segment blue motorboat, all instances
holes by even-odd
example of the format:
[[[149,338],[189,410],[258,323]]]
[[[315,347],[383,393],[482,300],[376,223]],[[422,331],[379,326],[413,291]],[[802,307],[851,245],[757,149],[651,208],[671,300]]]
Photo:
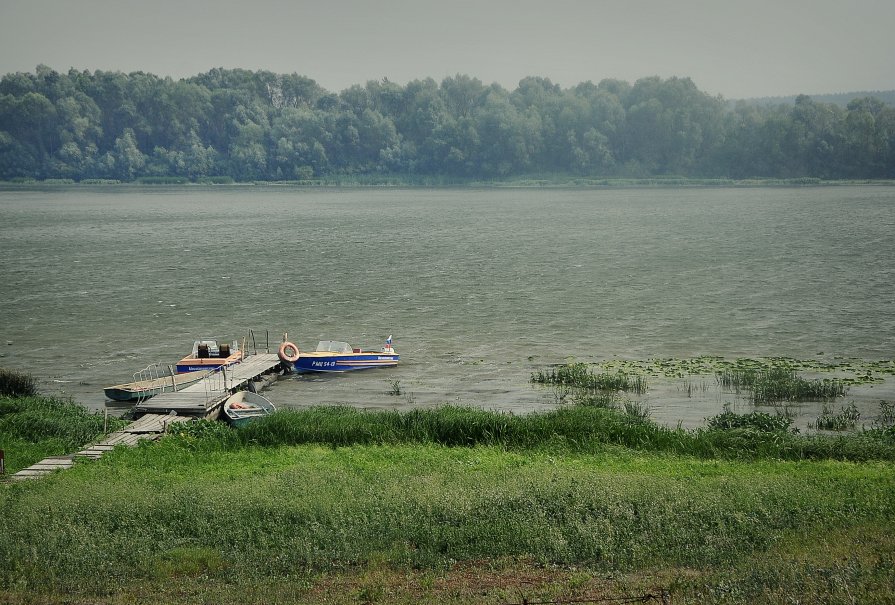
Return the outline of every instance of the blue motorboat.
[[[296,372],[342,372],[375,368],[394,367],[398,365],[400,357],[392,346],[391,335],[384,346],[380,351],[366,351],[359,348],[355,348],[346,342],[338,341],[320,341],[315,351],[307,352],[301,351],[293,344],[289,342],[284,342],[279,351],[280,358],[285,362],[291,364]]]

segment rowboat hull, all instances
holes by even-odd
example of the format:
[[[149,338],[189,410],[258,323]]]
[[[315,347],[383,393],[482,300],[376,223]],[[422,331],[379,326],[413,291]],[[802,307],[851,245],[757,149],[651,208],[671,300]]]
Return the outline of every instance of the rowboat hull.
[[[274,404],[259,394],[248,391],[240,391],[230,396],[225,402],[222,411],[227,421],[232,425],[237,427],[244,426],[259,418],[266,416],[272,413],[276,410]]]

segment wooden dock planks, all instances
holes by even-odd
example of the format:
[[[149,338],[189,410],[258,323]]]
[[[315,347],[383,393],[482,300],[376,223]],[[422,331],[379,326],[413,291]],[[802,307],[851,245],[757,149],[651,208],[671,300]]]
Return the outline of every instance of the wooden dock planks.
[[[98,459],[105,453],[112,450],[118,446],[133,446],[142,440],[155,440],[161,437],[173,423],[190,420],[189,418],[170,415],[166,416],[154,414],[147,414],[121,430],[110,434],[102,441],[88,447],[73,455],[49,457],[35,464],[12,475],[10,479],[17,480],[38,478],[56,470],[64,470],[72,467],[78,457],[90,459]]]
[[[249,382],[275,370],[280,364],[280,360],[276,354],[258,354],[249,357],[237,364],[226,368],[226,373],[215,373],[198,382],[174,392],[162,393],[135,406],[135,412],[167,414],[172,411],[180,415],[211,417],[218,412],[225,399],[233,392],[242,388]]]

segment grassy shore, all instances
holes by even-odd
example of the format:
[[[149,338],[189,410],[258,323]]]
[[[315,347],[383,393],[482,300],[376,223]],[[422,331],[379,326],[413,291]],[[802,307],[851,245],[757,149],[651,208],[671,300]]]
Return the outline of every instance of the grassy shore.
[[[116,450],[102,459],[32,482],[0,485],[0,603],[312,603],[504,603],[669,595],[674,603],[895,602],[895,473],[892,431],[882,430],[830,438],[798,436],[779,426],[763,431],[746,422],[715,423],[738,427],[691,432],[666,429],[616,410],[578,405],[554,412],[521,417],[459,408],[401,414],[330,408],[281,413],[239,432],[207,421],[188,426],[158,443]],[[21,433],[28,423],[16,422],[40,398],[6,398],[0,433]],[[42,441],[34,433],[14,436],[21,441]]]

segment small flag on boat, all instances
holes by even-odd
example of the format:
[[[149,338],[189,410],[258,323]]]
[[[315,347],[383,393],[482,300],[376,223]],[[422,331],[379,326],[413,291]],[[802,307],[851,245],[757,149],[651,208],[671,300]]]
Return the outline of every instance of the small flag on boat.
[[[390,346],[391,346],[392,342],[392,335],[388,335],[390,336],[386,339],[386,344]]]

